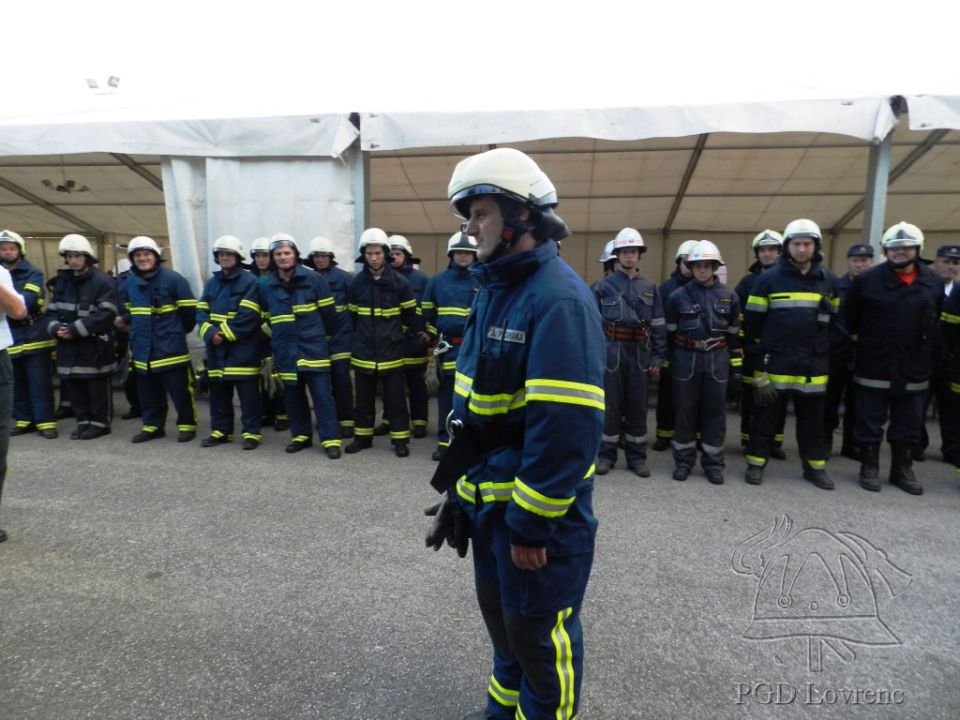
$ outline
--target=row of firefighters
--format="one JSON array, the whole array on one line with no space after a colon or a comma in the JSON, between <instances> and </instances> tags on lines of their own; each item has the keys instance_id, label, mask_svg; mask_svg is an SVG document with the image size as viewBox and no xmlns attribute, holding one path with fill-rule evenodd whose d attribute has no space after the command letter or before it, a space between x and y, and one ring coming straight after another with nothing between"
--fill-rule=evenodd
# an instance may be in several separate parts
<instances>
[{"instance_id":1,"label":"row of firefighters","mask_svg":"<svg viewBox=\"0 0 960 720\"><path fill-rule=\"evenodd\" d=\"M450 441L443 421L452 407L457 352L479 279L470 269L476 260L476 240L459 231L448 240L449 268L431 279L415 267L419 262L406 238L371 227L362 234L356 276L338 267L332 242L316 237L303 258L295 238L283 233L253 241L248 257L239 238L224 235L215 242L212 255L219 266L197 301L184 277L163 265L162 251L152 238L138 236L127 247L130 268L113 278L96 269L96 254L83 235L66 235L58 247L66 265L52 282L52 297L46 303L42 273L27 261L24 238L9 230L0 231L0 258L27 304L28 318L11 322L15 343L9 350L15 372L14 434L38 431L47 438L57 437L51 378L51 352L78 425L72 437L91 440L111 432L110 377L129 349L128 416L143 417L135 444L164 436L168 395L176 410L178 441L192 441L197 430L194 384L186 337L195 327L205 345L212 432L201 441L205 448L234 440L234 395L239 397L243 449L258 447L264 422L291 431L290 453L313 445L309 395L321 446L329 458L339 458L344 437L348 454L371 447L374 434L389 434L397 456L407 457L410 436L427 436L428 398L425 375L430 355L436 356L438 383L438 461ZM803 476L822 489L834 487L825 469L844 404L841 453L861 462L860 484L879 491L879 448L885 431L892 450L890 482L915 495L923 491L911 467L927 445L925 419L931 398L938 403L944 459L960 468L960 294L950 294L960 265L960 245L939 247L931 268L922 258L923 232L909 223L897 223L882 236L883 262L873 267L873 248L854 244L840 279L822 265L820 228L811 220L798 219L781 233L765 229L751 242L756 261L732 291L716 278L723 257L710 240L687 241L676 251L676 271L660 286L639 274L645 244L638 230L625 227L603 250L605 277L593 286L606 335L605 424L596 473L609 473L622 447L629 470L647 477L647 398L651 378L658 378L656 450L674 450L674 480L686 480L698 459L709 482L723 483L726 401L739 395L747 483L760 484L768 458L782 459L787 402L793 398ZM375 393L382 385L384 422L375 426ZM265 392L264 362L278 383L279 393Z\"/></svg>"}]
</instances>

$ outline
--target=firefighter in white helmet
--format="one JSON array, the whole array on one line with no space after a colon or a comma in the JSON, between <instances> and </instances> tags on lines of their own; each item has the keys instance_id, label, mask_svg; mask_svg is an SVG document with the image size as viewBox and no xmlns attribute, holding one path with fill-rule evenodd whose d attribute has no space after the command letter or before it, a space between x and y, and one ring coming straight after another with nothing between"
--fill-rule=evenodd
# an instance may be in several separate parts
<instances>
[{"instance_id":1,"label":"firefighter in white helmet","mask_svg":"<svg viewBox=\"0 0 960 720\"><path fill-rule=\"evenodd\" d=\"M413 437L420 438L425 437L429 419L429 397L426 385L425 374L429 358L429 348L437 338L424 330L416 334L408 329L404 347L404 377L409 399L409 408ZM420 263L420 258L414 256L412 247L408 239L401 235L392 235L388 238L390 245L390 252L389 256L391 268L407 280L417 302L417 309L422 313L422 299L430 277L415 267ZM389 423L385 421L376 428L375 435L386 435L389 431Z\"/></svg>"},{"instance_id":2,"label":"firefighter in white helmet","mask_svg":"<svg viewBox=\"0 0 960 720\"><path fill-rule=\"evenodd\" d=\"M10 230L0 230L0 260L12 276L15 290L23 297L29 314L24 320L8 320L15 341L7 350L14 368L14 402L13 417L16 425L10 435L19 435L36 431L44 438L53 439L58 436L54 408L51 354L57 341L48 336L41 320L44 309L44 281L42 272L26 259L26 244L22 236Z\"/></svg>"},{"instance_id":3,"label":"firefighter in white helmet","mask_svg":"<svg viewBox=\"0 0 960 720\"><path fill-rule=\"evenodd\" d=\"M285 405L283 385L274 368L270 338L263 332L260 339L262 363L260 388L261 392L261 403L263 411L261 426L273 426L276 432L288 431L289 423ZM271 274L270 237L260 236L253 240L249 251L251 264L250 270L261 283Z\"/></svg>"},{"instance_id":4,"label":"firefighter in white helmet","mask_svg":"<svg viewBox=\"0 0 960 720\"><path fill-rule=\"evenodd\" d=\"M774 267L780 258L784 238L781 233L771 229L765 229L754 237L751 244L755 262L749 266L747 274L738 282L734 289L738 297L742 313L745 307L753 286L762 273ZM749 439L749 430L754 405L753 401L752 384L758 358L756 354L746 349L740 373L733 373L740 376L740 445L745 448ZM786 405L776 419L773 443L768 457L778 460L786 460L786 455L782 448L786 418ZM741 339L743 336L743 319L741 315Z\"/></svg>"},{"instance_id":5,"label":"firefighter in white helmet","mask_svg":"<svg viewBox=\"0 0 960 720\"><path fill-rule=\"evenodd\" d=\"M355 275L348 290L348 307L353 323L351 363L355 371L356 401L354 438L344 451L351 454L370 448L374 434L375 398L378 381L383 385L383 409L395 454L399 457L409 457L409 416L404 395L404 365L405 345L410 333L414 335L423 332L423 317L409 282L389 264L388 257L391 247L386 233L380 228L367 228L361 235L357 262L363 263L363 269Z\"/></svg>"},{"instance_id":6,"label":"firefighter in white helmet","mask_svg":"<svg viewBox=\"0 0 960 720\"><path fill-rule=\"evenodd\" d=\"M866 490L879 491L879 447L884 438L884 426L889 418L885 436L891 447L890 483L911 494L920 495L924 489L912 470L912 450L921 443L921 430L925 422L924 411L925 395L929 389L934 336L943 300L942 281L920 258L925 237L919 227L901 221L887 229L880 242L887 261L854 278L846 298L845 313L850 338L854 343L854 376L856 415L854 434L861 448L860 484ZM948 347L956 348L952 335Z\"/></svg>"},{"instance_id":7,"label":"firefighter in white helmet","mask_svg":"<svg viewBox=\"0 0 960 720\"><path fill-rule=\"evenodd\" d=\"M185 336L195 328L197 303L187 278L163 265L162 251L153 238L143 236L132 238L126 250L133 266L123 291L121 314L117 319L118 328L130 332L130 343L142 412L142 430L133 437L132 442L141 443L164 437L167 409L166 394L172 398L177 414L178 442L189 442L195 438L197 423L196 402L193 386L193 367Z\"/></svg>"},{"instance_id":8,"label":"firefighter in white helmet","mask_svg":"<svg viewBox=\"0 0 960 720\"><path fill-rule=\"evenodd\" d=\"M347 332L342 335L343 346L331 348L331 379L341 437L346 439L354 437L354 397L353 384L350 372L350 345L352 341L352 332ZM308 265L325 279L335 300L337 312L347 312L347 295L349 286L353 278L353 274L339 267L336 258L334 243L328 238L319 235L311 240L308 256Z\"/></svg>"},{"instance_id":9,"label":"firefighter in white helmet","mask_svg":"<svg viewBox=\"0 0 960 720\"><path fill-rule=\"evenodd\" d=\"M672 376L675 413L675 433L672 441L675 467L672 477L680 482L687 479L696 461L697 439L699 435L701 448L700 461L709 483L723 484L724 448L726 424L725 404L731 359L741 355L739 332L740 307L736 294L717 279L716 272L724 264L717 246L709 240L701 240L690 249L684 261L694 278L671 294L666 304L666 326L672 350L670 371Z\"/></svg>"},{"instance_id":10,"label":"firefighter in white helmet","mask_svg":"<svg viewBox=\"0 0 960 720\"><path fill-rule=\"evenodd\" d=\"M477 251L476 239L459 230L448 239L447 254L450 259L448 268L430 279L423 297L422 306L427 332L439 338L438 346L434 351L439 382L438 393L438 443L432 459L439 461L449 445L450 439L446 427L446 419L452 409L456 363L470 309L480 286L478 276L470 270L476 261Z\"/></svg>"},{"instance_id":11,"label":"firefighter in white helmet","mask_svg":"<svg viewBox=\"0 0 960 720\"><path fill-rule=\"evenodd\" d=\"M647 456L647 407L650 377L658 376L666 355L663 303L657 284L640 275L640 260L646 248L640 233L635 228L624 228L615 237L612 251L618 262L618 270L594 286L593 291L604 322L604 329L607 339L605 385L606 410L603 436L596 469L598 475L606 474L616 463L620 435L624 435L626 461L629 469L640 477L648 477Z\"/></svg>"},{"instance_id":12,"label":"firefighter in white helmet","mask_svg":"<svg viewBox=\"0 0 960 720\"><path fill-rule=\"evenodd\" d=\"M261 363L261 299L257 277L242 267L244 252L241 240L226 234L215 241L212 248L213 260L220 267L207 282L198 305L197 318L200 340L206 345L206 368L210 384L210 412L211 434L200 442L204 448L232 442L235 423L233 401L234 390L240 402L241 413L242 449L249 450L257 448L261 440L262 405L258 379Z\"/></svg>"},{"instance_id":13,"label":"firefighter in white helmet","mask_svg":"<svg viewBox=\"0 0 960 720\"><path fill-rule=\"evenodd\" d=\"M447 189L455 213L467 221L464 231L476 239L482 286L467 321L456 370L452 426L460 426L438 467L432 485L449 495L436 509L438 522L428 537L429 545L440 548L446 532L462 554L467 552L471 528L477 597L493 647L493 667L485 710L471 717L543 719L576 716L580 697L583 645L579 613L592 562L596 522L592 512L593 467L602 428L603 402L602 324L588 287L558 255L557 242L570 232L554 211L558 196L548 177L531 158L512 148L498 148L460 161ZM464 514L470 522L456 522Z\"/></svg>"},{"instance_id":14,"label":"firefighter in white helmet","mask_svg":"<svg viewBox=\"0 0 960 720\"><path fill-rule=\"evenodd\" d=\"M672 350L668 341L667 356L662 366L658 382L656 413L656 438L652 447L654 451L663 451L670 447L674 434L674 411L673 390L670 369ZM674 292L688 283L692 277L691 271L684 261L692 248L697 244L698 240L688 240L681 243L675 255L675 269L670 276L659 288L660 295L665 308L669 298Z\"/></svg>"},{"instance_id":15,"label":"firefighter in white helmet","mask_svg":"<svg viewBox=\"0 0 960 720\"><path fill-rule=\"evenodd\" d=\"M823 433L823 417L830 356L829 329L838 309L837 279L822 263L820 228L812 220L798 219L788 224L783 234L784 241L779 262L756 279L744 311L745 348L757 357L753 387L757 406L752 416L746 453L747 468L744 479L751 484L759 484L773 445L776 420L792 396L794 406L803 477L818 488L830 490L835 486L826 473L827 454ZM760 392L769 383L775 390L768 405Z\"/></svg>"}]
</instances>

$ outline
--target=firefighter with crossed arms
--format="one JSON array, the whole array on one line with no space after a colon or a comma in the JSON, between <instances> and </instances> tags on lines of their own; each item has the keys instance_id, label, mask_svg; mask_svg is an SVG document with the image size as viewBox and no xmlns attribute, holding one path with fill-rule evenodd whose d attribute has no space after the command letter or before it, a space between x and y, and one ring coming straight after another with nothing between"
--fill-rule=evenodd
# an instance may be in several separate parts
<instances>
[{"instance_id":1,"label":"firefighter with crossed arms","mask_svg":"<svg viewBox=\"0 0 960 720\"><path fill-rule=\"evenodd\" d=\"M746 352L753 354L755 371L753 385L755 403L746 451L746 482L759 485L774 442L774 428L789 399L793 399L803 477L818 488L830 490L835 486L826 473L827 454L823 430L824 406L830 356L829 328L839 305L836 276L822 265L821 234L818 225L807 218L789 222L783 234L783 245L779 262L758 277L750 293L744 314ZM768 405L759 392L769 389L769 381L777 394Z\"/></svg>"}]
</instances>

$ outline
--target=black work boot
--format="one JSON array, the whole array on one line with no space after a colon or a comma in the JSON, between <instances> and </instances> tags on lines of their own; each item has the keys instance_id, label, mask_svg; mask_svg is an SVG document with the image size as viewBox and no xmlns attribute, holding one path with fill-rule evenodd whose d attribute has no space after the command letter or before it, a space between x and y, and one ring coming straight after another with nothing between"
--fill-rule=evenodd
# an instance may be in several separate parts
<instances>
[{"instance_id":1,"label":"black work boot","mask_svg":"<svg viewBox=\"0 0 960 720\"><path fill-rule=\"evenodd\" d=\"M684 465L677 465L673 471L672 478L677 481L685 481L688 477L690 473L690 468Z\"/></svg>"},{"instance_id":2,"label":"black work boot","mask_svg":"<svg viewBox=\"0 0 960 720\"><path fill-rule=\"evenodd\" d=\"M595 475L606 475L614 466L617 461L602 457L598 457L595 467Z\"/></svg>"},{"instance_id":3,"label":"black work boot","mask_svg":"<svg viewBox=\"0 0 960 720\"><path fill-rule=\"evenodd\" d=\"M913 455L914 449L911 445L898 443L892 445L892 462L889 479L890 483L910 494L915 495L923 495L923 490L912 469Z\"/></svg>"},{"instance_id":4,"label":"black work boot","mask_svg":"<svg viewBox=\"0 0 960 720\"><path fill-rule=\"evenodd\" d=\"M826 474L825 468L816 468L804 463L803 470L803 477L820 489L829 490L834 490L834 483Z\"/></svg>"},{"instance_id":5,"label":"black work boot","mask_svg":"<svg viewBox=\"0 0 960 720\"><path fill-rule=\"evenodd\" d=\"M343 451L347 454L354 454L366 449L372 448L372 438L367 437L355 436L353 440Z\"/></svg>"},{"instance_id":6,"label":"black work boot","mask_svg":"<svg viewBox=\"0 0 960 720\"><path fill-rule=\"evenodd\" d=\"M657 452L661 452L667 450L671 447L671 439L663 437L658 437L652 445L652 449Z\"/></svg>"},{"instance_id":7,"label":"black work boot","mask_svg":"<svg viewBox=\"0 0 960 720\"><path fill-rule=\"evenodd\" d=\"M398 440L394 442L394 451L396 456L401 458L408 457L410 453L409 448L408 442L404 440Z\"/></svg>"},{"instance_id":8,"label":"black work boot","mask_svg":"<svg viewBox=\"0 0 960 720\"><path fill-rule=\"evenodd\" d=\"M764 467L757 465L748 464L744 476L745 481L749 484L758 485L762 483L763 477Z\"/></svg>"},{"instance_id":9,"label":"black work boot","mask_svg":"<svg viewBox=\"0 0 960 720\"><path fill-rule=\"evenodd\" d=\"M863 489L874 492L878 492L882 489L879 479L879 443L861 443L859 450L861 465L859 475L859 484Z\"/></svg>"}]
</instances>

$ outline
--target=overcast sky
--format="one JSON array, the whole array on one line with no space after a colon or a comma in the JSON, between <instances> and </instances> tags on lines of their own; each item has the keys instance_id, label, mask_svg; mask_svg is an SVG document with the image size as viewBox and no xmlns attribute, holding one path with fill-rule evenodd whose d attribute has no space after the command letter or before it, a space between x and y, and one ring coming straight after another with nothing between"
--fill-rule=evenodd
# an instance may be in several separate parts
<instances>
[{"instance_id":1,"label":"overcast sky","mask_svg":"<svg viewBox=\"0 0 960 720\"><path fill-rule=\"evenodd\" d=\"M495 0L479 3L440 1L310 3L275 0L263 4L170 0L159 3L54 0L46 3L9 3L5 10L2 118L7 123L80 112L92 117L211 115L220 110L251 115L392 110L571 108L928 93L960 95L960 62L956 53L960 3L925 0L893 2L830 1L666 2L657 10L652 2L594 0L576 2ZM109 95L91 93L83 80L94 77L104 87L110 74L120 77L119 89Z\"/></svg>"}]
</instances>

